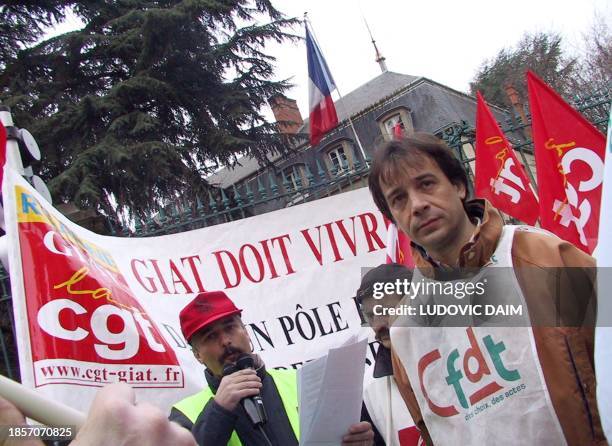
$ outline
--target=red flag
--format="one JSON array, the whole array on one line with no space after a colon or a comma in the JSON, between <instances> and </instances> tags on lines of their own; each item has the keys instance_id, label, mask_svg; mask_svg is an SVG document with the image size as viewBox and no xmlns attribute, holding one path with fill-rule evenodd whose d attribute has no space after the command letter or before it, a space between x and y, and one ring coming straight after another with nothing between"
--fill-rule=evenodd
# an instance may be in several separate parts
<instances>
[{"instance_id":1,"label":"red flag","mask_svg":"<svg viewBox=\"0 0 612 446\"><path fill-rule=\"evenodd\" d=\"M401 122L397 122L393 128L393 135L394 139L399 139L403 137L404 131L403 127Z\"/></svg>"},{"instance_id":2,"label":"red flag","mask_svg":"<svg viewBox=\"0 0 612 446\"><path fill-rule=\"evenodd\" d=\"M588 253L592 253L597 244L600 204L604 169L605 137L579 113L570 106L546 84L533 73L528 71L527 76L537 171L537 181L539 186L540 220L542 227L551 231Z\"/></svg>"},{"instance_id":3,"label":"red flag","mask_svg":"<svg viewBox=\"0 0 612 446\"><path fill-rule=\"evenodd\" d=\"M531 225L535 224L538 217L538 203L522 164L518 160L513 149L505 137L493 115L479 91L477 97L476 130L476 161L475 192L476 196L488 199L495 207L509 215Z\"/></svg>"},{"instance_id":4,"label":"red flag","mask_svg":"<svg viewBox=\"0 0 612 446\"><path fill-rule=\"evenodd\" d=\"M414 268L415 265L412 257L412 253L410 245L410 238L402 231L397 228L395 224L388 220L387 218L383 217L387 228L386 263L397 263L402 264L410 268Z\"/></svg>"}]
</instances>

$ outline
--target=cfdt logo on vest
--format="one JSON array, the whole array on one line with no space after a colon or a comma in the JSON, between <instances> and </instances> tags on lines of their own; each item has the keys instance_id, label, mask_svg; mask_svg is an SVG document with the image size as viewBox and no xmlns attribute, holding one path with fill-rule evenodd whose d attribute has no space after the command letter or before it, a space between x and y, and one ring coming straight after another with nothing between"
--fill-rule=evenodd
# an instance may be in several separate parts
<instances>
[{"instance_id":1,"label":"cfdt logo on vest","mask_svg":"<svg viewBox=\"0 0 612 446\"><path fill-rule=\"evenodd\" d=\"M477 340L472 327L468 327L465 332L470 346L464 351L454 348L443 358L439 349L435 349L422 356L418 362L418 374L420 387L432 412L442 417L451 417L460 413L461 408L466 409L474 408L477 413L490 405L481 402L482 407L473 407L486 398L500 391L521 378L519 370L510 368L505 364L502 353L506 350L506 346L502 340L494 339L493 335L488 334ZM448 395L448 386L453 391L449 392L454 397L444 401L440 395ZM502 393L501 398L493 398L492 404L497 403L504 398ZM439 376L434 375L441 372L444 374ZM493 369L488 365L492 363Z\"/></svg>"}]
</instances>

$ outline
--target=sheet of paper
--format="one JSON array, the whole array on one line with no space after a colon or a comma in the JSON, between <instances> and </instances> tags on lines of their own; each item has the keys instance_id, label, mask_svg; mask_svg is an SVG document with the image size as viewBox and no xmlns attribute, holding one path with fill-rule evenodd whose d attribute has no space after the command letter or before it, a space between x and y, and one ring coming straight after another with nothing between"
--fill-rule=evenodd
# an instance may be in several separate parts
<instances>
[{"instance_id":1,"label":"sheet of paper","mask_svg":"<svg viewBox=\"0 0 612 446\"><path fill-rule=\"evenodd\" d=\"M327 355L316 360L310 362L298 370L298 393L299 403L300 425L300 438L304 438L303 434L309 429L316 414L317 409L316 404L319 398L319 393L324 377L327 359Z\"/></svg>"},{"instance_id":2,"label":"sheet of paper","mask_svg":"<svg viewBox=\"0 0 612 446\"><path fill-rule=\"evenodd\" d=\"M336 446L341 444L341 440L351 425L360 421L367 340L366 339L333 349L329 349L328 355L308 363L298 370L298 385L300 420L300 446Z\"/></svg>"}]
</instances>

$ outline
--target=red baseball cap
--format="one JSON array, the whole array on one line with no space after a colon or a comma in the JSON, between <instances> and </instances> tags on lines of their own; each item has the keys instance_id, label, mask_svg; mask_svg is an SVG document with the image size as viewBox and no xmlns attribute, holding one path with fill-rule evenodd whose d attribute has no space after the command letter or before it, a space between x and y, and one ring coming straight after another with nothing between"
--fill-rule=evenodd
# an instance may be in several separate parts
<instances>
[{"instance_id":1,"label":"red baseball cap","mask_svg":"<svg viewBox=\"0 0 612 446\"><path fill-rule=\"evenodd\" d=\"M210 324L223 318L237 314L241 314L242 310L238 309L223 291L212 291L198 294L193 300L182 309L179 315L181 329L185 339L189 342L195 333Z\"/></svg>"}]
</instances>

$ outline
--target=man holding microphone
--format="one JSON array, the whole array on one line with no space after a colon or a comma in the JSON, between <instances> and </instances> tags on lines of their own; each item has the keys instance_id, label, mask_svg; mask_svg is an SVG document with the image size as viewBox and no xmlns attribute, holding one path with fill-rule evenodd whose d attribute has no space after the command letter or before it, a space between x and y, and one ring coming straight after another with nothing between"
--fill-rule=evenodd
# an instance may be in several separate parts
<instances>
[{"instance_id":1,"label":"man holding microphone","mask_svg":"<svg viewBox=\"0 0 612 446\"><path fill-rule=\"evenodd\" d=\"M180 312L181 329L185 338L191 344L195 358L206 366L205 375L207 386L199 392L175 404L171 412L170 419L191 430L199 445L267 445L299 445L299 425L296 370L282 370L266 369L262 360L251 352L249 335L240 317L241 312L223 291L214 291L200 294ZM343 439L343 445L372 445L373 433L370 423L360 422L351 426Z\"/></svg>"}]
</instances>

